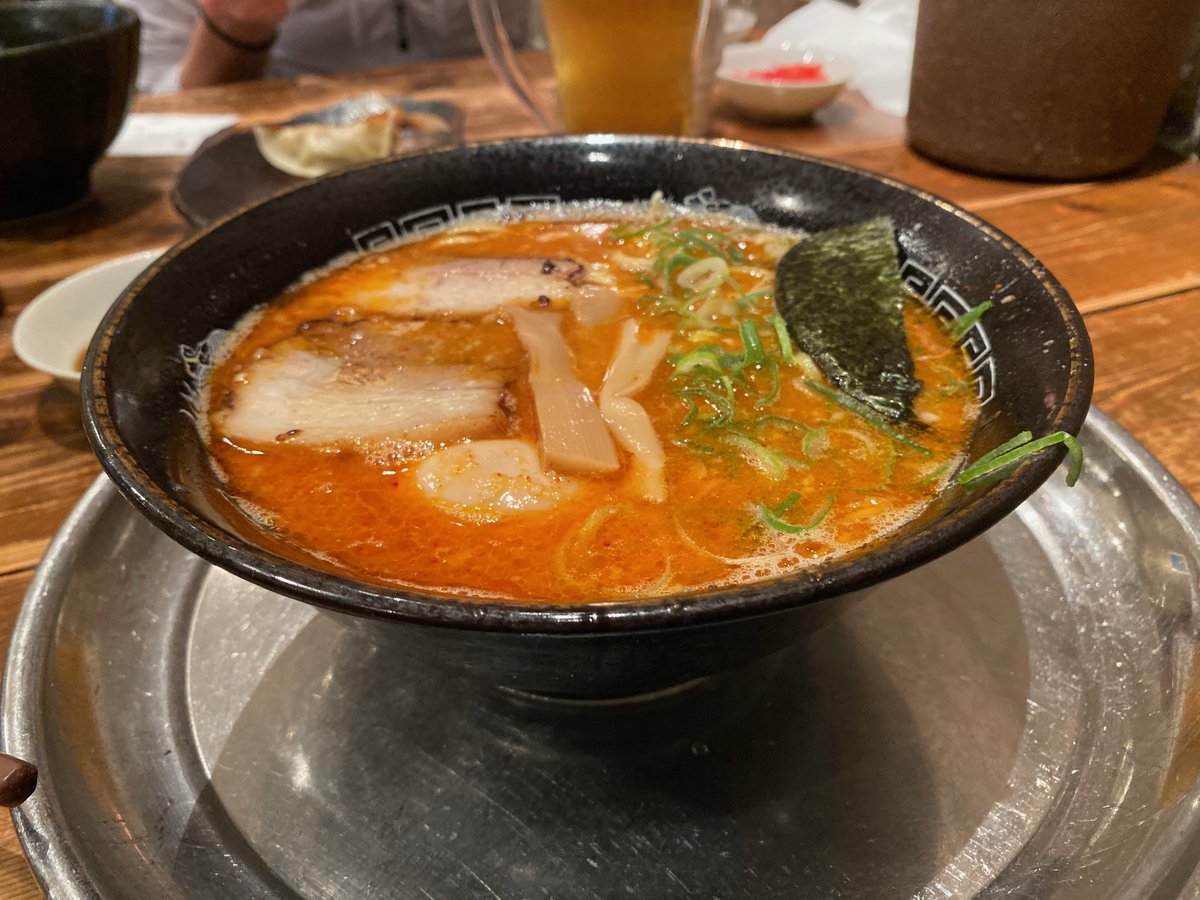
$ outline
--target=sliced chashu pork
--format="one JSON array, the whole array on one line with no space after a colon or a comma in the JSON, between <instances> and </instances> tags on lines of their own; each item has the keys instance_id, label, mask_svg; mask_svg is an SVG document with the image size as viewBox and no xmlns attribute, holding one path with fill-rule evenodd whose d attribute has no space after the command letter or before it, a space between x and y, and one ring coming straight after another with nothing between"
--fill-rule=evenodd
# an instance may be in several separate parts
<instances>
[{"instance_id":1,"label":"sliced chashu pork","mask_svg":"<svg viewBox=\"0 0 1200 900\"><path fill-rule=\"evenodd\" d=\"M218 432L238 443L293 442L312 445L369 444L402 440L448 440L504 434L509 430L511 413L506 389L519 377L524 364L523 351L509 328L495 322L462 322L456 321L398 322L381 318L350 323L323 321L302 326L299 333L260 351L235 377L232 389L211 418Z\"/></svg>"},{"instance_id":2,"label":"sliced chashu pork","mask_svg":"<svg viewBox=\"0 0 1200 900\"><path fill-rule=\"evenodd\" d=\"M428 263L409 269L386 289L354 298L358 307L409 318L443 317L462 318L477 317L499 312L506 307L536 304L561 309L569 307L584 326L609 320L620 310L621 296L616 290L587 281L584 266L578 261L567 258L528 257L435 257Z\"/></svg>"},{"instance_id":3,"label":"sliced chashu pork","mask_svg":"<svg viewBox=\"0 0 1200 900\"><path fill-rule=\"evenodd\" d=\"M436 314L476 316L495 311L510 305L535 301L543 297L552 302L573 300L584 280L584 266L575 260L534 257L447 257L407 270L404 279L394 282L386 292L371 297L371 306L398 315L424 316Z\"/></svg>"}]
</instances>

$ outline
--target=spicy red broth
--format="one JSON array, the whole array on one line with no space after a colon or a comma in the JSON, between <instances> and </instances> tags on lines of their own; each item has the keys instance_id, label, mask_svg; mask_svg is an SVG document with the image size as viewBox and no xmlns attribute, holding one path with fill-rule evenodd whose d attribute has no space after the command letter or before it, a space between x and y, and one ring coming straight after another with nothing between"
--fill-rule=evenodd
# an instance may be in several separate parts
<instances>
[{"instance_id":1,"label":"spicy red broth","mask_svg":"<svg viewBox=\"0 0 1200 900\"><path fill-rule=\"evenodd\" d=\"M915 424L884 431L841 403L810 359L788 345L773 305L774 266L796 237L757 226L675 219L631 222L599 215L592 219L476 222L370 254L299 284L239 326L210 374L206 418L208 450L231 498L288 542L354 574L432 592L554 602L642 596L745 582L794 571L878 540L922 512L953 473L973 426L978 406L964 358L939 321L915 300L907 303L903 318L920 390L914 401Z\"/></svg>"}]
</instances>

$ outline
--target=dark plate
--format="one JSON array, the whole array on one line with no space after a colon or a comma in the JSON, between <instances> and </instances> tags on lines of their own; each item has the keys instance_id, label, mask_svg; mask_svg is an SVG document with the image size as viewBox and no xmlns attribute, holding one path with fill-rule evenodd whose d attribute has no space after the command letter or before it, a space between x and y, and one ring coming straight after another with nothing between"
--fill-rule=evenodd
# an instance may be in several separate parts
<instances>
[{"instance_id":1,"label":"dark plate","mask_svg":"<svg viewBox=\"0 0 1200 900\"><path fill-rule=\"evenodd\" d=\"M998 484L975 492L949 487L922 517L871 550L795 574L740 587L696 592L650 601L552 605L438 597L356 579L290 548L221 502L191 417L189 370L209 351L208 335L233 324L248 309L279 294L302 274L350 251L378 246L412 231L436 228L473 209L594 199L644 200L654 191L700 209L732 209L783 225L822 230L886 213L897 223L904 277L925 302L949 318L990 298L996 307L965 341L984 404L969 451L975 457L1022 430L1078 432L1088 407L1092 381L1091 350L1081 318L1061 286L1027 252L986 223L937 198L879 175L808 157L732 143L596 135L497 142L411 156L327 176L259 204L175 246L130 287L108 314L89 350L82 380L87 429L107 472L136 506L185 547L257 584L350 616L406 650L514 687L554 694L621 694L649 690L711 673L779 648L839 612L856 592L950 551L1007 515L1056 469L1061 452L1040 453ZM379 627L378 619L406 627Z\"/></svg>"},{"instance_id":2,"label":"dark plate","mask_svg":"<svg viewBox=\"0 0 1200 900\"><path fill-rule=\"evenodd\" d=\"M243 207L298 185L306 180L277 169L261 155L252 132L235 126L212 136L201 145L181 170L171 194L171 200L177 211L192 225L202 227ZM462 139L463 115L456 105L438 101L417 101L393 97L391 101L411 112L426 112L439 116L451 126L449 132L431 134L419 149L431 149L460 143ZM331 120L327 113L335 113L345 103L290 119L287 124Z\"/></svg>"}]
</instances>

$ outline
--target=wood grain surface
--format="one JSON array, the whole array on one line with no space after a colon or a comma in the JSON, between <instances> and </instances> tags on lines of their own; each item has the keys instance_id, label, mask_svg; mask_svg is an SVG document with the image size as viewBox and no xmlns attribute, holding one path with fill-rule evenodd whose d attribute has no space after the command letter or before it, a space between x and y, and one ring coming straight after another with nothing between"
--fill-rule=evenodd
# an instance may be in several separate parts
<instances>
[{"instance_id":1,"label":"wood grain surface","mask_svg":"<svg viewBox=\"0 0 1200 900\"><path fill-rule=\"evenodd\" d=\"M988 178L945 169L913 154L903 143L903 121L876 111L852 94L820 112L811 123L790 128L750 125L720 111L713 130L718 136L776 146L832 158L905 180L965 206L1014 236L1054 271L1085 313L1097 360L1096 402L1148 446L1195 496L1200 495L1200 457L1192 449L1200 433L1200 176L1200 165L1160 154L1125 176L1097 183L1050 184ZM6 644L32 572L59 524L99 470L83 436L76 396L18 362L10 347L13 322L24 305L54 281L113 256L170 244L188 231L167 200L182 158L105 158L95 169L93 195L72 209L0 228L0 638ZM368 90L448 100L464 108L467 139L479 140L538 133L538 128L494 78L482 60L465 60L333 77L245 85L139 98L135 109L145 112L233 112L248 122L276 120ZM0 824L0 898L15 900L41 896L10 826Z\"/></svg>"}]
</instances>

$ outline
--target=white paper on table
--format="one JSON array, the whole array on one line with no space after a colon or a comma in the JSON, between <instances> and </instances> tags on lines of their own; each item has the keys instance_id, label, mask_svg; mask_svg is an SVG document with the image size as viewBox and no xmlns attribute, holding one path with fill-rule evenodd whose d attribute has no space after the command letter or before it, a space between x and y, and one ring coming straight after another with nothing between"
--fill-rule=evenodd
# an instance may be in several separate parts
<instances>
[{"instance_id":1,"label":"white paper on table","mask_svg":"<svg viewBox=\"0 0 1200 900\"><path fill-rule=\"evenodd\" d=\"M840 57L849 63L853 71L849 84L860 91L873 106L892 115L903 116L907 111L918 0L867 0L856 9L834 0L812 0L809 4L785 17L768 31L761 42L774 47L782 44L818 46Z\"/></svg>"},{"instance_id":2,"label":"white paper on table","mask_svg":"<svg viewBox=\"0 0 1200 900\"><path fill-rule=\"evenodd\" d=\"M213 134L236 123L239 117L229 114L159 114L142 113L129 115L107 152L111 156L190 156L204 140Z\"/></svg>"}]
</instances>

